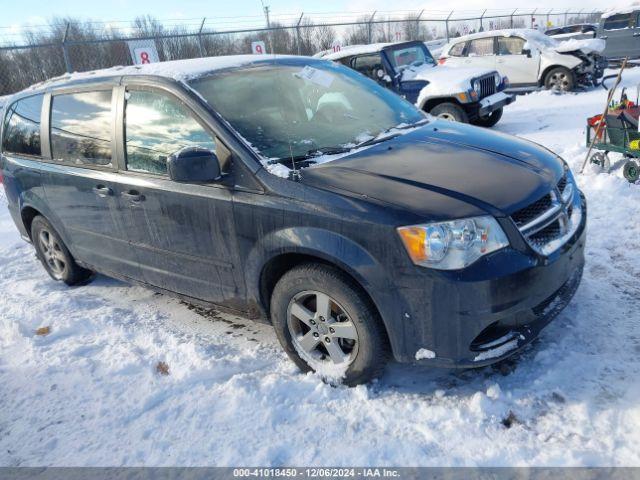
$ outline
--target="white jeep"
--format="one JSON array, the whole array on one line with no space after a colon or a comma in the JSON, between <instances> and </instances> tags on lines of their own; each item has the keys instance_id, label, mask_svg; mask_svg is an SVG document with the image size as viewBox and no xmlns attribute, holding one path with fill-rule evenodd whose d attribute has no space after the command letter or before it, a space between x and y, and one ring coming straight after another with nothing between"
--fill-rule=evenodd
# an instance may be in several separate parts
<instances>
[{"instance_id":1,"label":"white jeep","mask_svg":"<svg viewBox=\"0 0 640 480\"><path fill-rule=\"evenodd\" d=\"M337 61L360 72L399 94L426 112L441 118L488 127L495 125L501 119L503 107L515 101L515 96L503 93L509 82L493 69L470 68L462 70L438 66L425 43L418 41L389 44L385 43L345 47L337 52L321 52L315 56L327 59Z\"/></svg>"}]
</instances>

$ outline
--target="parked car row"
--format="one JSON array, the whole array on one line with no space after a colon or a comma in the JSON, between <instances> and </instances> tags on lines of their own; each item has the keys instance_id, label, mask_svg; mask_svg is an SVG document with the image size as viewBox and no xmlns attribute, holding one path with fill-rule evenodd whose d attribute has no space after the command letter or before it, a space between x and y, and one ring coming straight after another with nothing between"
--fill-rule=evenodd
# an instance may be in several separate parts
<instances>
[{"instance_id":1,"label":"parked car row","mask_svg":"<svg viewBox=\"0 0 640 480\"><path fill-rule=\"evenodd\" d=\"M445 367L476 367L498 362L525 347L567 305L580 283L584 262L587 205L566 163L547 149L521 139L431 117L413 105L429 82L419 70L441 71L422 43L387 47L350 56L345 65L307 57L247 56L187 60L109 70L46 82L9 98L0 118L0 165L10 213L23 239L32 243L42 266L53 279L73 285L90 281L95 271L208 307L222 308L272 324L283 349L300 368L353 386L380 375L388 358ZM445 76L442 81L455 85L461 101L470 98L469 118L480 119L502 109L504 79L491 68L480 73ZM411 103L390 91L395 88L415 92ZM359 75L360 58L368 70Z\"/></svg>"},{"instance_id":2,"label":"parked car row","mask_svg":"<svg viewBox=\"0 0 640 480\"><path fill-rule=\"evenodd\" d=\"M515 100L514 96L504 92L508 85L507 79L499 74L494 68L470 68L462 70L438 66L426 45L419 41L388 44L359 45L346 47L339 52L322 54L322 58L336 61L357 71L399 94L422 110L443 119L489 127L495 125L502 116L503 108Z\"/></svg>"}]
</instances>

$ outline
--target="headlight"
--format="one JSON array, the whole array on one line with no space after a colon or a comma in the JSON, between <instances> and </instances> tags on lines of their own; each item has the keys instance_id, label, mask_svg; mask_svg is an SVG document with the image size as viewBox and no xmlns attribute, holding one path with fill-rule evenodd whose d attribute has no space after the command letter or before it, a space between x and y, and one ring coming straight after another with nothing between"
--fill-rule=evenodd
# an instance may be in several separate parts
<instances>
[{"instance_id":1,"label":"headlight","mask_svg":"<svg viewBox=\"0 0 640 480\"><path fill-rule=\"evenodd\" d=\"M495 85L497 87L499 87L501 83L501 78L499 74L495 74L497 75L494 75Z\"/></svg>"},{"instance_id":2,"label":"headlight","mask_svg":"<svg viewBox=\"0 0 640 480\"><path fill-rule=\"evenodd\" d=\"M474 81L473 84L473 89L477 96L479 97L481 93L481 86L479 81Z\"/></svg>"},{"instance_id":3,"label":"headlight","mask_svg":"<svg viewBox=\"0 0 640 480\"><path fill-rule=\"evenodd\" d=\"M410 257L415 264L436 269L447 270L461 269L466 267L485 255L508 246L508 240L497 221L492 216L482 216L465 219L403 227L397 229L399 234Z\"/></svg>"}]
</instances>

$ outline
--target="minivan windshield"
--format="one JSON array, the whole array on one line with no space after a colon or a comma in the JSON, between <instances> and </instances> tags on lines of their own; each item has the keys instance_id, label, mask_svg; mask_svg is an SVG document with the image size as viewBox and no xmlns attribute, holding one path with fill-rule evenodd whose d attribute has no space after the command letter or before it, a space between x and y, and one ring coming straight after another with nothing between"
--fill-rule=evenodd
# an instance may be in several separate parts
<instances>
[{"instance_id":1,"label":"minivan windshield","mask_svg":"<svg viewBox=\"0 0 640 480\"><path fill-rule=\"evenodd\" d=\"M194 80L189 84L264 157L286 161L303 157L310 158L325 153L340 153L357 147L392 129L406 127L425 121L425 115L411 104L369 79L346 67L325 61L319 61L306 64L284 64L264 63L217 73L210 76Z\"/></svg>"}]
</instances>

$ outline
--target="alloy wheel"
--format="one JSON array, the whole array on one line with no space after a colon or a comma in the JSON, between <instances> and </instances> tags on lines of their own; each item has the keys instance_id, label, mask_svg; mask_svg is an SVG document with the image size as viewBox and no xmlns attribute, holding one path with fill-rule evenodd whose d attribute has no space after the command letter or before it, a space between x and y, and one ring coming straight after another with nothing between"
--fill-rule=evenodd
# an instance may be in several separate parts
<instances>
[{"instance_id":1,"label":"alloy wheel","mask_svg":"<svg viewBox=\"0 0 640 480\"><path fill-rule=\"evenodd\" d=\"M557 90L564 91L568 91L570 82L568 77L566 73L562 72L555 72L551 77L550 82L552 89Z\"/></svg>"},{"instance_id":2,"label":"alloy wheel","mask_svg":"<svg viewBox=\"0 0 640 480\"><path fill-rule=\"evenodd\" d=\"M39 234L39 243L44 260L52 275L57 279L62 279L62 278L67 267L66 258L59 244L53 235L48 230L42 229Z\"/></svg>"},{"instance_id":3,"label":"alloy wheel","mask_svg":"<svg viewBox=\"0 0 640 480\"><path fill-rule=\"evenodd\" d=\"M330 365L346 369L356 358L359 346L358 332L354 323L346 311L337 301L326 294L318 291L302 291L290 300L287 310L287 326L297 353L316 371L320 371L325 367Z\"/></svg>"}]
</instances>

